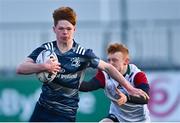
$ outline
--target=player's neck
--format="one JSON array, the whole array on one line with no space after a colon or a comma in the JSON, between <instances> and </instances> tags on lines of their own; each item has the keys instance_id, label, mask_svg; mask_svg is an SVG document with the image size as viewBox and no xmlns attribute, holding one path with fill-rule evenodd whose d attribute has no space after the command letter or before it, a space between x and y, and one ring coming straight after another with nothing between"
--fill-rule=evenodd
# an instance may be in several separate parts
<instances>
[{"instance_id":1,"label":"player's neck","mask_svg":"<svg viewBox=\"0 0 180 123\"><path fill-rule=\"evenodd\" d=\"M126 74L128 69L128 65L124 66L124 67L121 73L124 75Z\"/></svg>"},{"instance_id":2,"label":"player's neck","mask_svg":"<svg viewBox=\"0 0 180 123\"><path fill-rule=\"evenodd\" d=\"M71 42L57 42L58 49L63 53L67 52L68 51L72 48L73 44L73 41L69 41Z\"/></svg>"}]
</instances>

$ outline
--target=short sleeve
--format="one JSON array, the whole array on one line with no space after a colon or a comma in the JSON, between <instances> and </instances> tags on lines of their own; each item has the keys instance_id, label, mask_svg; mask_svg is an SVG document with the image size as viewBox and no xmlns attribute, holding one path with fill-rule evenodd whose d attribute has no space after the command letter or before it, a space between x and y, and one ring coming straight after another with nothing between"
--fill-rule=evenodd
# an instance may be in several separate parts
<instances>
[{"instance_id":1,"label":"short sleeve","mask_svg":"<svg viewBox=\"0 0 180 123\"><path fill-rule=\"evenodd\" d=\"M99 64L100 58L95 55L93 51L94 50L88 49L87 49L85 53L85 55L88 59L89 63L89 67L96 68L97 68L98 64Z\"/></svg>"},{"instance_id":2,"label":"short sleeve","mask_svg":"<svg viewBox=\"0 0 180 123\"><path fill-rule=\"evenodd\" d=\"M43 44L42 46L41 46L37 48L33 51L32 52L32 53L27 56L32 59L33 59L34 63L36 60L36 59L40 53L42 51L46 49Z\"/></svg>"},{"instance_id":3,"label":"short sleeve","mask_svg":"<svg viewBox=\"0 0 180 123\"><path fill-rule=\"evenodd\" d=\"M105 76L101 70L97 70L99 71L97 72L95 77L96 79L97 80L98 80L102 88L103 87L104 89L105 85L106 81L105 83L106 79L105 81Z\"/></svg>"}]
</instances>

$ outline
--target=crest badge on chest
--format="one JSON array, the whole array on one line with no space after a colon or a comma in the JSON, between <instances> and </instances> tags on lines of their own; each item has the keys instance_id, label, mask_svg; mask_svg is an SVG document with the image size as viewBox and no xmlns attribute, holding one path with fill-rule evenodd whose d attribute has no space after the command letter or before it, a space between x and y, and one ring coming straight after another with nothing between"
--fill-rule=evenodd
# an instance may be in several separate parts
<instances>
[{"instance_id":1,"label":"crest badge on chest","mask_svg":"<svg viewBox=\"0 0 180 123\"><path fill-rule=\"evenodd\" d=\"M79 57L75 57L71 59L71 66L75 67L79 67L80 65L80 58Z\"/></svg>"}]
</instances>

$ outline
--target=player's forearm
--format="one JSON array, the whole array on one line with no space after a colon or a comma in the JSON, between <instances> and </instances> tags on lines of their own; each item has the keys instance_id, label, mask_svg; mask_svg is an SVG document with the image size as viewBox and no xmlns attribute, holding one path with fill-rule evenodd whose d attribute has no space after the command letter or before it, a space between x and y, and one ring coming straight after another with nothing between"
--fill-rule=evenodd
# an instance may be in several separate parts
<instances>
[{"instance_id":1,"label":"player's forearm","mask_svg":"<svg viewBox=\"0 0 180 123\"><path fill-rule=\"evenodd\" d=\"M124 87L125 87L128 92L132 90L133 88L133 87L123 76L117 69L110 64L107 63L102 60L100 60L98 67L100 69L107 72L110 76L118 82Z\"/></svg>"},{"instance_id":2,"label":"player's forearm","mask_svg":"<svg viewBox=\"0 0 180 123\"><path fill-rule=\"evenodd\" d=\"M129 95L125 95L127 96L127 102L137 104L147 104L148 103L148 99L141 96L139 97Z\"/></svg>"},{"instance_id":3,"label":"player's forearm","mask_svg":"<svg viewBox=\"0 0 180 123\"><path fill-rule=\"evenodd\" d=\"M36 73L43 71L47 70L46 69L44 65L42 64L37 64L29 62L26 62L21 64L17 67L16 72L18 74L24 74L24 75Z\"/></svg>"},{"instance_id":4,"label":"player's forearm","mask_svg":"<svg viewBox=\"0 0 180 123\"><path fill-rule=\"evenodd\" d=\"M108 65L107 69L106 67L106 72L114 79L118 82L121 83L119 84L126 88L127 91L131 90L133 87L132 86L123 76L116 68L111 65Z\"/></svg>"},{"instance_id":5,"label":"player's forearm","mask_svg":"<svg viewBox=\"0 0 180 123\"><path fill-rule=\"evenodd\" d=\"M97 90L101 88L104 88L99 84L101 83L97 82L98 81L94 78L91 79L91 80L87 82L85 81L82 82L80 86L79 91L85 92Z\"/></svg>"}]
</instances>

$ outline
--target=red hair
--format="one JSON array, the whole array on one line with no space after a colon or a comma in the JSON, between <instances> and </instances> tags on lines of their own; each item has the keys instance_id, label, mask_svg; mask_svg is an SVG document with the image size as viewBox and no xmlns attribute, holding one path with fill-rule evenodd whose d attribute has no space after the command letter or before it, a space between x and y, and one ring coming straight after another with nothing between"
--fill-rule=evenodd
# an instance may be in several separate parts
<instances>
[{"instance_id":1,"label":"red hair","mask_svg":"<svg viewBox=\"0 0 180 123\"><path fill-rule=\"evenodd\" d=\"M70 22L71 24L75 26L76 24L76 17L77 19L75 11L71 8L69 7L61 7L57 9L56 9L53 14L54 24L56 26L59 20L66 20Z\"/></svg>"}]
</instances>

